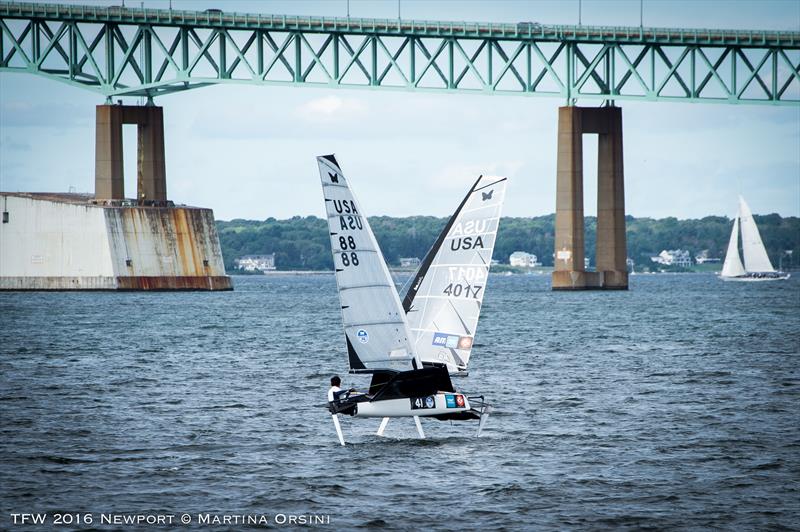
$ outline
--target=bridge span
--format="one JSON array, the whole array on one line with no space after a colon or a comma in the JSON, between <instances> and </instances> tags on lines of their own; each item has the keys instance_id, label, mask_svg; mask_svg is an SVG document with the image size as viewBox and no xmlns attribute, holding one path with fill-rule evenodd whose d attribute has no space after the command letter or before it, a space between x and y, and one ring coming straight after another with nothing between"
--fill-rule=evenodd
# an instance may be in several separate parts
<instances>
[{"instance_id":1,"label":"bridge span","mask_svg":"<svg viewBox=\"0 0 800 532\"><path fill-rule=\"evenodd\" d=\"M632 100L795 105L800 104L800 32L552 25L533 23L480 23L273 15L9 2L0 2L0 71L33 73L90 89L106 96L156 96L166 93L225 83L317 85L327 87L469 92L559 97L569 104L576 100Z\"/></svg>"}]
</instances>

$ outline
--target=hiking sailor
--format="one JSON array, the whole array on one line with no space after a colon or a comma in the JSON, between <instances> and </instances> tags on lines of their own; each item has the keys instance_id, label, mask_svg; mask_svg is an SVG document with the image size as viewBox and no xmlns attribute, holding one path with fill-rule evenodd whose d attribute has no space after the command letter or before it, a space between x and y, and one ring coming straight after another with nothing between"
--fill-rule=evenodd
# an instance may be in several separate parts
<instances>
[{"instance_id":1,"label":"hiking sailor","mask_svg":"<svg viewBox=\"0 0 800 532\"><path fill-rule=\"evenodd\" d=\"M331 378L331 387L328 392L328 399L329 403L336 402L343 398L347 398L350 394L356 391L356 390L352 388L347 390L343 390L340 388L341 384L341 380L339 376L336 375Z\"/></svg>"}]
</instances>

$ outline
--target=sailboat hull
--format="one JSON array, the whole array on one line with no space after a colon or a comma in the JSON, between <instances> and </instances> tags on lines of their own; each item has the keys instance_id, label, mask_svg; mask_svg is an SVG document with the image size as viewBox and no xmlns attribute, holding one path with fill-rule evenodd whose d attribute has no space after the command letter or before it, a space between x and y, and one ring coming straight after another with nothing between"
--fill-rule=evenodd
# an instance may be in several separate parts
<instances>
[{"instance_id":1,"label":"sailboat hull","mask_svg":"<svg viewBox=\"0 0 800 532\"><path fill-rule=\"evenodd\" d=\"M783 272L769 272L761 273L749 272L744 275L736 276L719 276L724 281L753 282L785 280L790 278L791 274Z\"/></svg>"},{"instance_id":2,"label":"sailboat hull","mask_svg":"<svg viewBox=\"0 0 800 532\"><path fill-rule=\"evenodd\" d=\"M471 409L467 397L461 394L442 393L423 397L414 397L357 403L355 417L429 417L444 416L452 414L461 414Z\"/></svg>"},{"instance_id":3,"label":"sailboat hull","mask_svg":"<svg viewBox=\"0 0 800 532\"><path fill-rule=\"evenodd\" d=\"M435 366L403 372L384 371L374 372L369 392L349 394L329 404L330 414L342 414L358 417L431 417L457 420L478 419L487 407L481 396L472 396L476 403L473 408L467 395L456 391L451 382L445 366Z\"/></svg>"}]
</instances>

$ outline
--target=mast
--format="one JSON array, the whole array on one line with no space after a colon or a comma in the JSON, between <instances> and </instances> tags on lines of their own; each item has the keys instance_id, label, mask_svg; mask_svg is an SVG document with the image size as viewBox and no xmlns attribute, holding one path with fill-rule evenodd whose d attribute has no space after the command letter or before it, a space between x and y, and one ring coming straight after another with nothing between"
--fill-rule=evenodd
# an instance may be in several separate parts
<instances>
[{"instance_id":1,"label":"mast","mask_svg":"<svg viewBox=\"0 0 800 532\"><path fill-rule=\"evenodd\" d=\"M436 255L441 247L464 206L482 178L482 174L472 186L431 247L424 258L411 281L408 289L405 294L403 301L404 312L408 313L412 306L416 295L421 285L423 279L427 273Z\"/></svg>"}]
</instances>

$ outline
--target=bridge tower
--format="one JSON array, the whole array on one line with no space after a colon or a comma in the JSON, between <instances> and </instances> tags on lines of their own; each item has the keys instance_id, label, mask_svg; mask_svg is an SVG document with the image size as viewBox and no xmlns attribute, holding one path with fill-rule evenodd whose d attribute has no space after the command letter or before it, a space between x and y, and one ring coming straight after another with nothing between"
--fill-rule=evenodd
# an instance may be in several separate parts
<instances>
[{"instance_id":1,"label":"bridge tower","mask_svg":"<svg viewBox=\"0 0 800 532\"><path fill-rule=\"evenodd\" d=\"M163 108L151 104L146 106L114 105L97 105L96 111L95 198L99 200L124 200L123 152L122 129L123 124L136 124L138 129L137 170L137 202L166 202L166 181L163 112Z\"/></svg>"},{"instance_id":2,"label":"bridge tower","mask_svg":"<svg viewBox=\"0 0 800 532\"><path fill-rule=\"evenodd\" d=\"M626 290L628 285L624 197L622 114L621 108L613 106L594 108L567 106L559 108L557 161L557 185L555 243L555 264L552 280L552 290L582 290L589 289ZM583 152L582 134L598 134L598 178L596 260L596 271L586 271L584 260Z\"/></svg>"},{"instance_id":3,"label":"bridge tower","mask_svg":"<svg viewBox=\"0 0 800 532\"><path fill-rule=\"evenodd\" d=\"M4 207L4 222L0 228L0 290L232 290L231 278L226 274L212 209L173 205L166 197L163 108L150 105L144 106L102 105L96 107L95 195L70 193L0 193L0 200ZM125 199L123 168L122 124L136 124L138 128L138 176L136 200Z\"/></svg>"}]
</instances>

